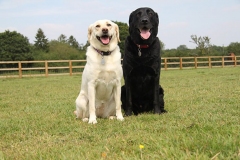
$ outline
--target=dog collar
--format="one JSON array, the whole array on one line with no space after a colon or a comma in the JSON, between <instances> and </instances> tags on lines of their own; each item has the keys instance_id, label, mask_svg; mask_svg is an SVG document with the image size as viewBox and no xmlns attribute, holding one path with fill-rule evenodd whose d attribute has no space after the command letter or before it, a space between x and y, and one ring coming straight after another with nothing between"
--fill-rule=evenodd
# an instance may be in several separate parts
<instances>
[{"instance_id":1,"label":"dog collar","mask_svg":"<svg viewBox=\"0 0 240 160\"><path fill-rule=\"evenodd\" d=\"M101 62L102 65L106 64L105 63L104 56L112 55L111 54L112 52L111 51L105 52L106 51L101 51L93 47L102 57Z\"/></svg>"},{"instance_id":2,"label":"dog collar","mask_svg":"<svg viewBox=\"0 0 240 160\"><path fill-rule=\"evenodd\" d=\"M97 52L103 56L106 56L111 55L112 52L111 51L105 52L106 51L101 51L93 47Z\"/></svg>"},{"instance_id":3,"label":"dog collar","mask_svg":"<svg viewBox=\"0 0 240 160\"><path fill-rule=\"evenodd\" d=\"M141 54L142 56L141 49L148 48L150 46L148 45L140 45L136 43L135 44L137 45L138 49L138 54L140 58Z\"/></svg>"},{"instance_id":4,"label":"dog collar","mask_svg":"<svg viewBox=\"0 0 240 160\"><path fill-rule=\"evenodd\" d=\"M148 45L143 45L135 44L139 47L137 48L142 48L140 49L144 48L148 48L150 46Z\"/></svg>"}]
</instances>

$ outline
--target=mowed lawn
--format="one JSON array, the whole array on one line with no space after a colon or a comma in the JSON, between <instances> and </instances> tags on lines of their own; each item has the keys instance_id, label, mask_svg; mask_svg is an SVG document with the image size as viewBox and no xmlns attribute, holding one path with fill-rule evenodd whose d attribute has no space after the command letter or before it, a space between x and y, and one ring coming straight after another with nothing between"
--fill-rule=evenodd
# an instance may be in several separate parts
<instances>
[{"instance_id":1,"label":"mowed lawn","mask_svg":"<svg viewBox=\"0 0 240 160\"><path fill-rule=\"evenodd\" d=\"M161 72L161 83L165 90L165 103L168 113L163 115L145 114L137 116L125 117L125 121L121 122L116 120L102 119L98 119L97 125L91 125L75 119L73 112L75 109L75 100L79 92L81 79L81 75L75 76L61 76L32 78L12 79L0 79L0 159L27 159L31 160L36 159L83 159L134 160L143 159L147 160L160 159L204 159L220 159L224 160L231 159L240 159L240 67L232 67L230 68L196 69L188 70L170 70Z\"/></svg>"}]
</instances>

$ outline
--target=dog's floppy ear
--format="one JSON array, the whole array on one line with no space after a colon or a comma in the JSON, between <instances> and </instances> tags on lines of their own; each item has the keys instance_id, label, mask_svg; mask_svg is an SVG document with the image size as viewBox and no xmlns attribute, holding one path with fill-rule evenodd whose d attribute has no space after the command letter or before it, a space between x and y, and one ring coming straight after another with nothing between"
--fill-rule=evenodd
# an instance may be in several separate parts
<instances>
[{"instance_id":1,"label":"dog's floppy ear","mask_svg":"<svg viewBox=\"0 0 240 160\"><path fill-rule=\"evenodd\" d=\"M90 42L92 32L93 24L91 24L88 28L88 42Z\"/></svg>"},{"instance_id":2,"label":"dog's floppy ear","mask_svg":"<svg viewBox=\"0 0 240 160\"><path fill-rule=\"evenodd\" d=\"M135 11L134 11L130 14L129 19L129 26L133 20L133 18Z\"/></svg>"},{"instance_id":3,"label":"dog's floppy ear","mask_svg":"<svg viewBox=\"0 0 240 160\"><path fill-rule=\"evenodd\" d=\"M122 42L120 40L119 32L119 28L117 24L115 24L116 37L117 37L118 42Z\"/></svg>"},{"instance_id":4,"label":"dog's floppy ear","mask_svg":"<svg viewBox=\"0 0 240 160\"><path fill-rule=\"evenodd\" d=\"M129 17L129 33L131 33L131 26L132 22L134 19L134 17L136 10L132 12Z\"/></svg>"},{"instance_id":5,"label":"dog's floppy ear","mask_svg":"<svg viewBox=\"0 0 240 160\"><path fill-rule=\"evenodd\" d=\"M158 26L159 24L159 19L158 14L159 13L155 12L155 16L157 24Z\"/></svg>"}]
</instances>

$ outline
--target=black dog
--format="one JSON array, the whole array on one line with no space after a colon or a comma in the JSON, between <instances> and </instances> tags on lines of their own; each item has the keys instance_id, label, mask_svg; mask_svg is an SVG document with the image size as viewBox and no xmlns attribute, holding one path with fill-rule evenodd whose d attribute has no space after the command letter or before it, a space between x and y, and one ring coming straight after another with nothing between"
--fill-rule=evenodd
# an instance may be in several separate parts
<instances>
[{"instance_id":1,"label":"black dog","mask_svg":"<svg viewBox=\"0 0 240 160\"><path fill-rule=\"evenodd\" d=\"M128 116L132 115L132 111L136 116L140 113L154 111L154 113L158 114L166 112L164 109L164 92L162 88L159 84L160 76L161 65L160 46L160 42L157 36L158 31L158 27L159 21L158 14L154 12L151 8L139 8L134 11L130 14L129 21L129 32L130 36L128 36L125 42L125 54L123 60L123 72L125 84L122 88L121 95L122 107L125 111L125 115Z\"/></svg>"}]
</instances>

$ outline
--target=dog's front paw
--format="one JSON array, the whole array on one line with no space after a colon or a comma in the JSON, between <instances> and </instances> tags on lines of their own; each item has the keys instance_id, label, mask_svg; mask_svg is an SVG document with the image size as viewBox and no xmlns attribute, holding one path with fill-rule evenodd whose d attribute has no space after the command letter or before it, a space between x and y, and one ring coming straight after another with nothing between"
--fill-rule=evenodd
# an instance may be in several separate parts
<instances>
[{"instance_id":1,"label":"dog's front paw","mask_svg":"<svg viewBox=\"0 0 240 160\"><path fill-rule=\"evenodd\" d=\"M124 115L127 116L131 116L132 114L132 112L128 111L127 112L126 111Z\"/></svg>"},{"instance_id":2,"label":"dog's front paw","mask_svg":"<svg viewBox=\"0 0 240 160\"><path fill-rule=\"evenodd\" d=\"M109 116L109 119L112 120L116 118L115 116Z\"/></svg>"},{"instance_id":3,"label":"dog's front paw","mask_svg":"<svg viewBox=\"0 0 240 160\"><path fill-rule=\"evenodd\" d=\"M122 115L121 116L117 116L117 120L124 121L124 119Z\"/></svg>"},{"instance_id":4,"label":"dog's front paw","mask_svg":"<svg viewBox=\"0 0 240 160\"><path fill-rule=\"evenodd\" d=\"M161 110L155 110L154 113L157 114L162 114L167 113L167 111L163 109Z\"/></svg>"},{"instance_id":5,"label":"dog's front paw","mask_svg":"<svg viewBox=\"0 0 240 160\"><path fill-rule=\"evenodd\" d=\"M83 118L82 120L83 122L87 122L88 120L88 118Z\"/></svg>"},{"instance_id":6,"label":"dog's front paw","mask_svg":"<svg viewBox=\"0 0 240 160\"><path fill-rule=\"evenodd\" d=\"M163 109L161 110L161 114L167 113L167 110Z\"/></svg>"},{"instance_id":7,"label":"dog's front paw","mask_svg":"<svg viewBox=\"0 0 240 160\"><path fill-rule=\"evenodd\" d=\"M97 122L97 120L95 119L89 119L89 122L87 123L92 124L96 124Z\"/></svg>"}]
</instances>

